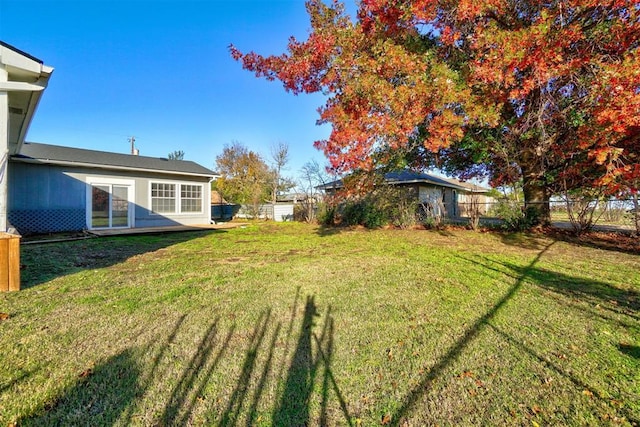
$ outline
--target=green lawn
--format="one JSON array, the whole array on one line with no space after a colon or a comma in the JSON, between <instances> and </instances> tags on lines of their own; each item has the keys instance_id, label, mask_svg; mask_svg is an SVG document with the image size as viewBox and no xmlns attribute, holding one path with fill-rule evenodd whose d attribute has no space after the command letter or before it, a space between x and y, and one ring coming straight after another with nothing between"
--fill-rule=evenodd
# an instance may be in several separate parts
<instances>
[{"instance_id":1,"label":"green lawn","mask_svg":"<svg viewBox=\"0 0 640 427\"><path fill-rule=\"evenodd\" d=\"M105 238L22 247L23 291L0 295L0 311L10 316L0 322L0 426L17 425L400 425L638 425L640 421L640 256L552 240L543 236L457 231L320 229L311 225L262 223L232 230Z\"/></svg>"}]
</instances>

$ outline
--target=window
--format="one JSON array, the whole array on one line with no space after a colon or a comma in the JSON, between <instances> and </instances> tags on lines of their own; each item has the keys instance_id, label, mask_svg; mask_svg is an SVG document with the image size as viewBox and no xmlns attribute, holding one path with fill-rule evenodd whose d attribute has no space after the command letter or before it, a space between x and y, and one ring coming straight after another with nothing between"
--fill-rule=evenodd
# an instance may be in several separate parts
<instances>
[{"instance_id":1,"label":"window","mask_svg":"<svg viewBox=\"0 0 640 427\"><path fill-rule=\"evenodd\" d=\"M190 213L202 213L203 203L202 199L203 191L203 185L168 183L151 182L151 208L154 213L161 214Z\"/></svg>"},{"instance_id":2,"label":"window","mask_svg":"<svg viewBox=\"0 0 640 427\"><path fill-rule=\"evenodd\" d=\"M175 190L176 184L160 183L151 183L151 207L153 212L158 213L176 213L176 197Z\"/></svg>"},{"instance_id":3,"label":"window","mask_svg":"<svg viewBox=\"0 0 640 427\"><path fill-rule=\"evenodd\" d=\"M179 210L183 213L198 212L198 213L202 211L202 186L198 185L190 185L183 184L181 187L181 198L180 203L181 209Z\"/></svg>"}]
</instances>

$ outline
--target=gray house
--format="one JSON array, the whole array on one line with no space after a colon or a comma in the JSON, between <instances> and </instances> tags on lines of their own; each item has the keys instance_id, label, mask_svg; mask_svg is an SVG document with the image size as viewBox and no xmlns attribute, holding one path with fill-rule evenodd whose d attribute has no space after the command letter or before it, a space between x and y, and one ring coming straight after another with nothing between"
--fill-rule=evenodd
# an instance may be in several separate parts
<instances>
[{"instance_id":1,"label":"gray house","mask_svg":"<svg viewBox=\"0 0 640 427\"><path fill-rule=\"evenodd\" d=\"M119 228L130 228L202 224L210 224L210 183L217 174L193 162L103 152L25 142L26 133L54 69L31 55L0 41L0 234L15 229L22 234Z\"/></svg>"},{"instance_id":2,"label":"gray house","mask_svg":"<svg viewBox=\"0 0 640 427\"><path fill-rule=\"evenodd\" d=\"M455 218L466 216L471 202L479 204L480 212L485 214L493 198L486 196L489 189L469 183L428 173L406 169L385 173L383 183L404 189L411 197L415 197L418 202L428 206L435 214ZM344 184L341 179L321 186L317 188L330 194L342 188Z\"/></svg>"},{"instance_id":3,"label":"gray house","mask_svg":"<svg viewBox=\"0 0 640 427\"><path fill-rule=\"evenodd\" d=\"M162 226L206 224L210 223L210 183L217 174L193 162L105 152L25 142L19 153L10 157L10 169L8 191L8 222L22 234L44 233L100 229L152 227Z\"/></svg>"}]
</instances>

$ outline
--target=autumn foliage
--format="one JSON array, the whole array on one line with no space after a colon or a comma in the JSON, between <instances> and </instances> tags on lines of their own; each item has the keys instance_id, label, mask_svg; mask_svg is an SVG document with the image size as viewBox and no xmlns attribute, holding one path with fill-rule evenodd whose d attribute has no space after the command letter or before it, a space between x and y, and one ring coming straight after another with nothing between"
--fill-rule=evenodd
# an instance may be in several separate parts
<instances>
[{"instance_id":1,"label":"autumn foliage","mask_svg":"<svg viewBox=\"0 0 640 427\"><path fill-rule=\"evenodd\" d=\"M322 92L328 96L326 104L319 109L319 122L332 124L330 139L316 142L337 171L370 170L379 166L400 163L427 166L435 164L461 176L486 175L497 185L522 180L526 201L544 216L548 214L546 200L561 187L600 186L612 193L624 191L637 192L640 179L640 2L636 0L597 1L593 0L540 1L536 0L361 0L356 18L348 18L340 1L328 4L315 0L305 3L312 23L307 41L290 40L287 54L265 57L255 53L243 53L231 45L231 55L257 76L281 80L286 90L296 93Z\"/></svg>"}]
</instances>

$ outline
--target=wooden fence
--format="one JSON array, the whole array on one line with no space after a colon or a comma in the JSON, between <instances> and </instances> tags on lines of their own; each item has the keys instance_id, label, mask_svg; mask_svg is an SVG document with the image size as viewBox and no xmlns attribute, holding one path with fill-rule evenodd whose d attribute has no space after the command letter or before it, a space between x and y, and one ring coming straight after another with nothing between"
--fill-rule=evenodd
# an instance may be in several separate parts
<instances>
[{"instance_id":1,"label":"wooden fence","mask_svg":"<svg viewBox=\"0 0 640 427\"><path fill-rule=\"evenodd\" d=\"M4 233L0 233L0 292L15 291L20 290L20 237L15 235Z\"/></svg>"}]
</instances>

